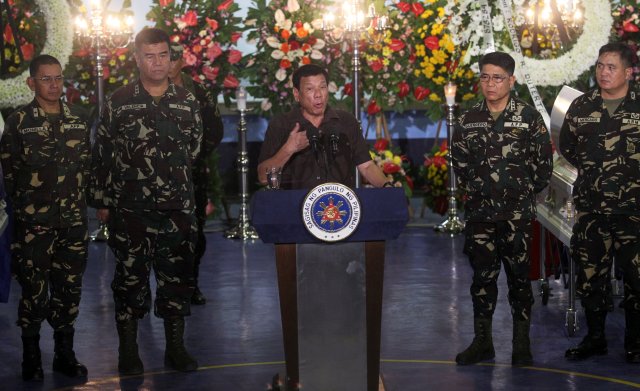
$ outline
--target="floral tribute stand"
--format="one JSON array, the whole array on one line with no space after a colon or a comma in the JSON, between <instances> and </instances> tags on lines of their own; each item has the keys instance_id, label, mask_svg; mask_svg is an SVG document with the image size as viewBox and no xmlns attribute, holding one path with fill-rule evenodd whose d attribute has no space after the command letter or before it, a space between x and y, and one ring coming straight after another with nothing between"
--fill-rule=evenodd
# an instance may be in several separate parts
<instances>
[{"instance_id":1,"label":"floral tribute stand","mask_svg":"<svg viewBox=\"0 0 640 391\"><path fill-rule=\"evenodd\" d=\"M392 146L391 140L386 119L383 113L381 112L375 114L375 126L376 141L373 147L370 151L370 155L375 164L379 166L389 181L392 182L394 187L403 188L406 198L405 202L410 206L408 200L413 196L413 181L409 173L411 166L409 159L404 155L400 153L399 149ZM370 117L369 123L373 122ZM409 208L410 216L412 211Z\"/></svg>"},{"instance_id":2,"label":"floral tribute stand","mask_svg":"<svg viewBox=\"0 0 640 391\"><path fill-rule=\"evenodd\" d=\"M275 243L277 272L286 367L286 390L327 391L379 390L380 345L385 242L398 236L408 221L408 217L404 193L398 188L380 189L356 189L362 212L360 224L352 234L340 242L327 243L314 238L304 226L301 210L307 190L278 190L257 192L253 197L251 219L261 239L266 243Z\"/></svg>"}]
</instances>

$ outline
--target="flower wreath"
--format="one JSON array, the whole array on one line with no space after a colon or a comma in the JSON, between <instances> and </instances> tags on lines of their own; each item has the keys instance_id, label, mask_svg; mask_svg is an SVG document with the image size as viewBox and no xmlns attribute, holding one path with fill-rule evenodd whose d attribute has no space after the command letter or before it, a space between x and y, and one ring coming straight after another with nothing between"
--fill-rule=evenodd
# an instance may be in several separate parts
<instances>
[{"instance_id":1,"label":"flower wreath","mask_svg":"<svg viewBox=\"0 0 640 391\"><path fill-rule=\"evenodd\" d=\"M53 53L60 62L63 69L65 68L68 58L72 54L73 32L73 26L69 21L71 17L69 6L66 0L36 0L35 2L43 13L46 25L46 41L41 53ZM33 98L32 92L25 81L29 75L29 70L27 69L20 74L11 78L0 80L0 108L8 108L21 106L30 102Z\"/></svg>"},{"instance_id":2,"label":"flower wreath","mask_svg":"<svg viewBox=\"0 0 640 391\"><path fill-rule=\"evenodd\" d=\"M584 11L584 19L583 32L571 49L558 57L553 59L539 59L525 58L526 70L535 85L544 86L558 86L574 81L583 73L588 70L593 64L599 48L608 42L613 22L613 18L611 14L611 6L609 0L583 0ZM468 16L473 21L481 21L481 11L476 2L469 1L461 2L459 7L452 5L450 0L447 10L451 12L452 21L461 21ZM481 54L480 43L469 40L469 53ZM465 43L467 37L457 32L453 33L457 35L460 42ZM517 7L522 7L522 1L516 0L510 0ZM501 49L513 53L510 48L502 47ZM475 9L468 9L471 5ZM503 22L502 17L499 22Z\"/></svg>"}]
</instances>

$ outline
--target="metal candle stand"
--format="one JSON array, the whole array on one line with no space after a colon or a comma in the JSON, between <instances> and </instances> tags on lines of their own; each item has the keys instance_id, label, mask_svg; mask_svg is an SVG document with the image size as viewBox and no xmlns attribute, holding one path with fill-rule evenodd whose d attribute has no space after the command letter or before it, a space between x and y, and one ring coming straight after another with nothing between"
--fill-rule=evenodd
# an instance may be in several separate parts
<instances>
[{"instance_id":1,"label":"metal candle stand","mask_svg":"<svg viewBox=\"0 0 640 391\"><path fill-rule=\"evenodd\" d=\"M455 84L449 82L445 88L445 94L447 98L447 102L445 106L446 114L448 146L447 151L447 166L449 182L449 195L447 217L443 222L434 228L437 232L448 233L452 236L460 233L464 230L465 224L458 216L456 196L457 190L456 179L452 164L452 157L451 153L452 139L454 129L455 111L458 106L455 102Z\"/></svg>"},{"instance_id":2,"label":"metal candle stand","mask_svg":"<svg viewBox=\"0 0 640 391\"><path fill-rule=\"evenodd\" d=\"M250 221L248 211L248 202L249 198L248 181L249 161L247 149L246 133L247 131L245 116L247 110L241 106L241 102L238 102L240 117L238 128L239 148L237 160L237 169L239 176L241 201L238 220L235 226L225 231L224 236L230 239L240 239L245 240L254 239L258 239L258 235Z\"/></svg>"},{"instance_id":3,"label":"metal candle stand","mask_svg":"<svg viewBox=\"0 0 640 391\"><path fill-rule=\"evenodd\" d=\"M342 14L332 9L327 9L323 17L322 26L326 41L331 44L338 44L347 41L351 50L352 58L354 110L354 115L361 129L360 74L361 69L360 54L360 46L364 40L371 44L377 44L381 42L387 29L388 17L377 14L373 3L368 6L366 14L362 10L362 0L349 0L342 5ZM362 185L359 173L356 167L355 172L355 187L358 188ZM335 22L336 15L341 17L341 21Z\"/></svg>"},{"instance_id":4,"label":"metal candle stand","mask_svg":"<svg viewBox=\"0 0 640 391\"><path fill-rule=\"evenodd\" d=\"M108 12L104 7L109 4L101 1L92 1L91 6L91 16L88 20L80 15L76 19L76 34L82 46L93 49L96 63L96 73L97 117L91 128L91 143L95 138L95 130L100 123L104 98L104 62L105 58L104 51L108 49L126 47L131 41L133 34L133 19L131 15L125 17L116 13ZM106 224L101 222L98 228L89 235L91 241L106 241L109 237L109 232Z\"/></svg>"}]
</instances>

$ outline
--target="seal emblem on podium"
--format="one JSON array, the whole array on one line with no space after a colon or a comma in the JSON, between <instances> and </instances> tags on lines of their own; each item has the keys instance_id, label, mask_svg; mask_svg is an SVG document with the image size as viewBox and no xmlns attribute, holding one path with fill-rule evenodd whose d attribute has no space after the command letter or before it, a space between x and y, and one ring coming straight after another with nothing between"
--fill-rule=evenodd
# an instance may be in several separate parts
<instances>
[{"instance_id":1,"label":"seal emblem on podium","mask_svg":"<svg viewBox=\"0 0 640 391\"><path fill-rule=\"evenodd\" d=\"M357 228L361 219L361 209L360 202L355 192L350 188L344 185L337 183L325 183L315 187L309 191L303 201L302 210L302 217L304 225L309 232L317 239L328 242L335 242L343 240L350 236Z\"/></svg>"}]
</instances>

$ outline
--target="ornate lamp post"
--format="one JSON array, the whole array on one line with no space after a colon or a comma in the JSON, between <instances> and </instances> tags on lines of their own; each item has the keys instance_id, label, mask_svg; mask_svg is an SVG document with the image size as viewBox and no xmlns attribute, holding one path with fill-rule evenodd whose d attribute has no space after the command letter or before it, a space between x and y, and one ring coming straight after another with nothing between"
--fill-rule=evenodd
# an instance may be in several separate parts
<instances>
[{"instance_id":1,"label":"ornate lamp post","mask_svg":"<svg viewBox=\"0 0 640 391\"><path fill-rule=\"evenodd\" d=\"M247 130L245 116L247 111L246 104L246 91L243 87L239 87L236 92L237 107L240 114L240 120L238 126L238 146L237 169L239 177L241 202L238 220L236 225L228 230L224 234L226 238L247 240L252 239L258 239L258 234L251 225L248 212L248 202L249 198L248 181L249 161L246 142L247 142L246 134Z\"/></svg>"},{"instance_id":2,"label":"ornate lamp post","mask_svg":"<svg viewBox=\"0 0 640 391\"><path fill-rule=\"evenodd\" d=\"M360 89L360 42L363 37L370 43L377 43L381 41L387 26L387 17L377 15L373 3L369 6L367 16L362 11L361 0L351 0L343 3L339 23L334 22L336 13L329 9L323 17L323 24L322 28L326 39L330 44L336 44L344 42L348 43L351 49L352 59L354 104L354 115L360 125L361 122ZM360 187L360 178L356 169L356 187Z\"/></svg>"},{"instance_id":3,"label":"ornate lamp post","mask_svg":"<svg viewBox=\"0 0 640 391\"><path fill-rule=\"evenodd\" d=\"M456 179L452 165L452 161L451 148L455 117L455 111L458 105L455 103L456 85L452 82L448 82L444 88L446 103L445 107L446 111L447 133L448 141L447 164L449 183L449 197L448 204L447 219L434 228L438 232L448 233L452 236L461 232L464 230L464 222L459 219L456 202L456 194L457 190Z\"/></svg>"},{"instance_id":4,"label":"ornate lamp post","mask_svg":"<svg viewBox=\"0 0 640 391\"><path fill-rule=\"evenodd\" d=\"M96 69L96 80L97 112L96 119L92 126L91 140L93 141L96 129L100 121L104 102L104 60L106 56L105 51L127 46L131 42L133 30L133 19L130 15L125 17L121 15L106 12L102 0L91 0L89 19L80 16L76 17L76 36L82 46L92 50L95 57ZM96 241L106 241L109 235L106 224L101 223L98 229L90 234L90 239Z\"/></svg>"}]
</instances>

